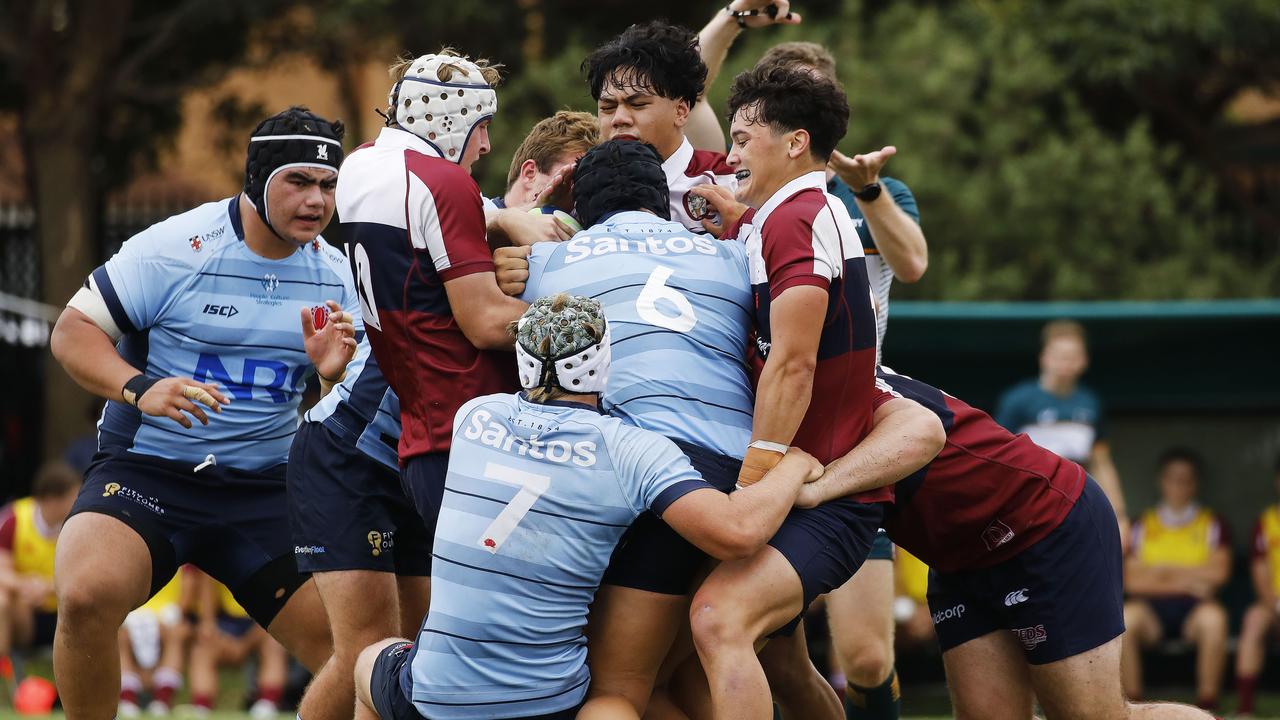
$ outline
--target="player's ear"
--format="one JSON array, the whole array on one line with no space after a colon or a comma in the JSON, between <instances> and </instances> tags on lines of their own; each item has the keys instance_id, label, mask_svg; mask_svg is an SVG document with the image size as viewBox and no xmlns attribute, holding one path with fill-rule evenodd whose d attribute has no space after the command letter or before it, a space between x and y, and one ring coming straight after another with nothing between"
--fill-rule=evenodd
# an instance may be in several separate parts
<instances>
[{"instance_id":1,"label":"player's ear","mask_svg":"<svg viewBox=\"0 0 1280 720\"><path fill-rule=\"evenodd\" d=\"M519 173L519 177L527 183L532 182L539 172L536 162L532 159L526 159L521 165Z\"/></svg>"},{"instance_id":2,"label":"player's ear","mask_svg":"<svg viewBox=\"0 0 1280 720\"><path fill-rule=\"evenodd\" d=\"M810 136L807 130L799 129L789 133L788 141L788 157L794 159L800 157L801 155L810 151Z\"/></svg>"},{"instance_id":3,"label":"player's ear","mask_svg":"<svg viewBox=\"0 0 1280 720\"><path fill-rule=\"evenodd\" d=\"M690 104L685 100L679 100L676 104L675 111L676 119L675 123L677 127L682 127L687 123L691 108Z\"/></svg>"}]
</instances>

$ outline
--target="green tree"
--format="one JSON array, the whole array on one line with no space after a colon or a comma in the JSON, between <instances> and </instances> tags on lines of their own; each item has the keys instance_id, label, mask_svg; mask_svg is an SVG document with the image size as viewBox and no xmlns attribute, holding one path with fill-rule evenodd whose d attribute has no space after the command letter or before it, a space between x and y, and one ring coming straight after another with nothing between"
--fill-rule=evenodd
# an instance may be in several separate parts
<instances>
[{"instance_id":1,"label":"green tree","mask_svg":"<svg viewBox=\"0 0 1280 720\"><path fill-rule=\"evenodd\" d=\"M34 206L42 254L42 294L45 302L60 307L71 297L98 259L96 241L105 190L122 185L138 167L151 160L181 123L179 101L187 90L213 81L242 58L250 25L278 10L279 2L244 0L169 2L165 0L35 0L0 4L0 110L17 114L30 200ZM84 432L84 394L49 356L46 367L44 444L47 456L59 453L68 441Z\"/></svg>"}]
</instances>

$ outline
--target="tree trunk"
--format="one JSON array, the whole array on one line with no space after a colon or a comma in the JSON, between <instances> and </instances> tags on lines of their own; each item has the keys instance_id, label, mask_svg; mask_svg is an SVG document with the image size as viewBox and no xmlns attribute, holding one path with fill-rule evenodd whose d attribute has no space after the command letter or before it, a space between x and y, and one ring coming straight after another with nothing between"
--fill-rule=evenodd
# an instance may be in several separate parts
<instances>
[{"instance_id":1,"label":"tree trunk","mask_svg":"<svg viewBox=\"0 0 1280 720\"><path fill-rule=\"evenodd\" d=\"M41 239L42 297L45 303L58 307L63 306L82 284L97 260L94 213L97 206L95 188L85 165L92 149L69 142L45 142L37 140L28 144L28 157L34 178L37 229ZM60 457L70 441L92 430L85 411L94 398L72 380L50 353L46 356L44 395L44 457L50 458Z\"/></svg>"}]
</instances>

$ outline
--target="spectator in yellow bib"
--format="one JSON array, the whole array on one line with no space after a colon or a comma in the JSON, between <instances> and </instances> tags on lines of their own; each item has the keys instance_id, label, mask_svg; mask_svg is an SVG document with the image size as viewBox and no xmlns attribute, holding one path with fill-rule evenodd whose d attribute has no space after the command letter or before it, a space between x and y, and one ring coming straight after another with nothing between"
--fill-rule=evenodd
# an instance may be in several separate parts
<instances>
[{"instance_id":1,"label":"spectator in yellow bib","mask_svg":"<svg viewBox=\"0 0 1280 720\"><path fill-rule=\"evenodd\" d=\"M1197 703L1204 709L1215 708L1225 663L1228 626L1226 611L1214 597L1230 575L1231 554L1227 528L1219 516L1197 502L1197 487L1203 464L1197 454L1185 448L1172 448L1160 457L1158 478L1161 501L1155 508L1146 511L1132 527L1132 538L1125 566L1126 606L1122 669L1124 689L1129 698L1139 699L1142 693L1140 651L1167 638L1182 638L1196 646Z\"/></svg>"},{"instance_id":2,"label":"spectator in yellow bib","mask_svg":"<svg viewBox=\"0 0 1280 720\"><path fill-rule=\"evenodd\" d=\"M82 483L81 475L63 461L52 461L43 465L35 477L31 496L19 499L0 511L0 672L12 673L9 655L15 650L51 644L56 623L57 602L53 590L55 542Z\"/></svg>"},{"instance_id":3,"label":"spectator in yellow bib","mask_svg":"<svg viewBox=\"0 0 1280 720\"><path fill-rule=\"evenodd\" d=\"M1253 538L1250 567L1256 599L1246 612L1238 641L1236 669L1236 683L1238 699L1237 716L1249 716L1253 714L1257 677L1261 672L1266 655L1267 641L1276 626L1277 615L1280 611L1280 504L1273 504L1262 513L1256 525ZM1280 459L1277 459L1274 480L1280 494Z\"/></svg>"}]
</instances>

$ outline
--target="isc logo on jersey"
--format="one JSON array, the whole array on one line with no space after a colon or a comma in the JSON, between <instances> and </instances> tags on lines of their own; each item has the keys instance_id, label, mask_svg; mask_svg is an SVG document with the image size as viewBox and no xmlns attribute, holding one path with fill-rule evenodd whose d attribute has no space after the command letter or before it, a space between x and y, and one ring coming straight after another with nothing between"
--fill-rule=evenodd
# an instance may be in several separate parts
<instances>
[{"instance_id":1,"label":"isc logo on jersey","mask_svg":"<svg viewBox=\"0 0 1280 720\"><path fill-rule=\"evenodd\" d=\"M681 235L668 235L643 239L607 236L580 236L566 243L567 254L564 260L566 265L594 256L623 252L634 252L661 256L686 254L695 252L714 256L717 252L715 241L707 238Z\"/></svg>"},{"instance_id":2,"label":"isc logo on jersey","mask_svg":"<svg viewBox=\"0 0 1280 720\"><path fill-rule=\"evenodd\" d=\"M545 443L536 439L528 440L509 433L505 427L493 421L490 412L483 410L477 410L470 417L463 436L504 452L559 463L571 462L580 467L590 467L596 463L596 444L592 441L586 440L570 445L567 441L555 440Z\"/></svg>"}]
</instances>

